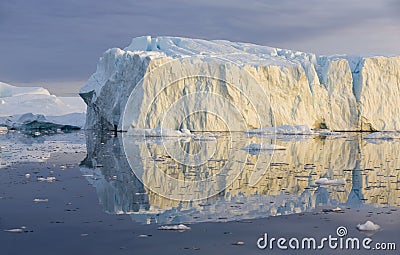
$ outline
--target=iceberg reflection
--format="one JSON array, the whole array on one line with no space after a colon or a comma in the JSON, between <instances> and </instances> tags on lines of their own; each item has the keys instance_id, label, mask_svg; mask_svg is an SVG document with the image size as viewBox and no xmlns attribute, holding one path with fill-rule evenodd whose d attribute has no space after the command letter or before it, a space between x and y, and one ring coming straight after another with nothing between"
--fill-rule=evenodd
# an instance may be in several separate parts
<instances>
[{"instance_id":1,"label":"iceberg reflection","mask_svg":"<svg viewBox=\"0 0 400 255\"><path fill-rule=\"evenodd\" d=\"M130 214L134 221L146 223L171 223L239 220L312 211L319 207L341 206L354 207L390 205L399 207L400 189L400 142L390 141L374 144L362 139L360 134L349 134L338 137L321 137L317 136L291 140L289 136L278 137L275 144L287 149L264 154L250 153L240 149L251 143L273 143L272 139L264 137L248 137L242 133L220 134L215 139L169 138L155 138L147 139L118 135L102 135L87 133L87 156L81 165L81 171L96 189L100 202L107 213L116 214ZM345 185L319 186L314 184L320 178L337 179L345 179ZM165 180L165 175L177 181L172 183Z\"/></svg>"}]
</instances>

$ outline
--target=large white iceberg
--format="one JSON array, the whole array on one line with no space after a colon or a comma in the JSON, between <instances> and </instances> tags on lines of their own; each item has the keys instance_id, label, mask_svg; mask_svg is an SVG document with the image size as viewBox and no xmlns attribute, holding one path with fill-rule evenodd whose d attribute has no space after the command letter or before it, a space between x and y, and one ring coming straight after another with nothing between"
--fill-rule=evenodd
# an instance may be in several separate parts
<instances>
[{"instance_id":1,"label":"large white iceberg","mask_svg":"<svg viewBox=\"0 0 400 255\"><path fill-rule=\"evenodd\" d=\"M17 87L4 83L0 82L0 126L5 126L9 128L20 129L32 129L61 128L72 129L81 128L84 126L86 115L86 106L81 98L77 97L57 97L50 94L48 90L38 87Z\"/></svg>"},{"instance_id":2,"label":"large white iceberg","mask_svg":"<svg viewBox=\"0 0 400 255\"><path fill-rule=\"evenodd\" d=\"M172 37L154 37L146 36L133 39L131 44L124 49L114 48L106 51L98 63L97 70L79 93L88 105L87 129L110 129L127 130L131 128L149 129L163 127L178 130L183 128L191 130L212 131L239 131L285 125L305 125L313 129L326 128L335 131L381 130L400 130L400 115L398 115L400 87L400 57L381 57L319 56L314 54L250 44L217 40L213 41Z\"/></svg>"}]
</instances>

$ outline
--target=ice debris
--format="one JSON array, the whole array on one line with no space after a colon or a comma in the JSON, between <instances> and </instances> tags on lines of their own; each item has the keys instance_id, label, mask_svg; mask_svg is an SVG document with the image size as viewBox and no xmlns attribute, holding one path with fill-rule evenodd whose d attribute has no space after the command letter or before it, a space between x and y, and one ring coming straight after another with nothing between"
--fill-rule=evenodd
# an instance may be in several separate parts
<instances>
[{"instance_id":1,"label":"ice debris","mask_svg":"<svg viewBox=\"0 0 400 255\"><path fill-rule=\"evenodd\" d=\"M346 182L344 178L340 179L337 179L331 180L327 178L321 178L316 181L315 182L316 185L345 185Z\"/></svg>"},{"instance_id":2,"label":"ice debris","mask_svg":"<svg viewBox=\"0 0 400 255\"><path fill-rule=\"evenodd\" d=\"M192 228L190 227L189 227L183 224L178 224L180 225L171 225L161 226L157 229L162 230L189 230Z\"/></svg>"},{"instance_id":3,"label":"ice debris","mask_svg":"<svg viewBox=\"0 0 400 255\"><path fill-rule=\"evenodd\" d=\"M374 223L371 221L367 221L363 224L359 224L357 225L357 229L360 231L376 231L380 229L380 226L379 225Z\"/></svg>"}]
</instances>

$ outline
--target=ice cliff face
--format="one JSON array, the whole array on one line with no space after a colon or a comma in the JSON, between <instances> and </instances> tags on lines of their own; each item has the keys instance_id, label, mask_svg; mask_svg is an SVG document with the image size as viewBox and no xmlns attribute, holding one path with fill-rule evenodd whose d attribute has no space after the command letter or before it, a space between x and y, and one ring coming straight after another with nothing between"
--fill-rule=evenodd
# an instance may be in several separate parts
<instances>
[{"instance_id":1,"label":"ice cliff face","mask_svg":"<svg viewBox=\"0 0 400 255\"><path fill-rule=\"evenodd\" d=\"M314 54L228 41L209 41L194 39L167 37L141 37L133 39L130 45L123 50L115 48L105 52L98 65L97 70L81 90L80 94L88 106L86 129L110 129L127 130L131 128L152 128L163 127L175 129L186 128L192 130L224 130L239 131L276 125L307 125L312 128L326 127L333 130L400 130L400 115L397 114L400 91L400 57L380 57L318 56Z\"/></svg>"}]
</instances>

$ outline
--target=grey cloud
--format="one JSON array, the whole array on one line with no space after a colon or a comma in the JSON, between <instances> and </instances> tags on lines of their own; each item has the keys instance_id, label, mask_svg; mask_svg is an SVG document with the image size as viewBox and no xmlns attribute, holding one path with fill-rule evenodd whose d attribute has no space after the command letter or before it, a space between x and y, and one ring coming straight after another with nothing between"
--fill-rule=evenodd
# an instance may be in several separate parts
<instances>
[{"instance_id":1,"label":"grey cloud","mask_svg":"<svg viewBox=\"0 0 400 255\"><path fill-rule=\"evenodd\" d=\"M0 81L34 82L40 80L85 80L94 71L98 58L109 47L125 47L133 37L144 35L165 35L184 36L208 39L223 39L250 42L280 47L281 45L296 48L296 42L337 32L346 27L359 26L366 22L384 18L393 20L393 24L399 21L392 9L393 0L376 1L358 0L351 1L345 0L301 0L297 1L283 0L278 1L274 0L263 1L259 0L213 0L195 1L173 0L150 0L146 1L132 0L113 1L105 0L3 0L0 4ZM335 41L330 45L322 45L314 51L321 52L334 48ZM382 48L382 54L393 49Z\"/></svg>"}]
</instances>

